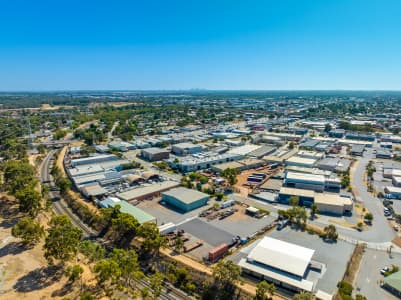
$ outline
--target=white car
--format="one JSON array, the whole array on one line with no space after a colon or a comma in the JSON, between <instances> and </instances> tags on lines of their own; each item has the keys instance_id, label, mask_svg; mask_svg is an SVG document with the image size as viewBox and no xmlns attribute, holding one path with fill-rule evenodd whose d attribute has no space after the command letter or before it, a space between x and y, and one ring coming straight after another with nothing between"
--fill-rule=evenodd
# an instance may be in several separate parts
<instances>
[{"instance_id":1,"label":"white car","mask_svg":"<svg viewBox=\"0 0 401 300\"><path fill-rule=\"evenodd\" d=\"M384 267L384 268L380 270L380 273L383 275L390 270L389 269L388 267Z\"/></svg>"}]
</instances>

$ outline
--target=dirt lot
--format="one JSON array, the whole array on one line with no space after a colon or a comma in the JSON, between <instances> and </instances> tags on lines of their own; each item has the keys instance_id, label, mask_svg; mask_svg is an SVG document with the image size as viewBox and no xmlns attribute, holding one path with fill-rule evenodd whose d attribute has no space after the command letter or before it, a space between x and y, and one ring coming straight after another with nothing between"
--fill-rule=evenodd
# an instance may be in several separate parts
<instances>
[{"instance_id":1,"label":"dirt lot","mask_svg":"<svg viewBox=\"0 0 401 300\"><path fill-rule=\"evenodd\" d=\"M55 266L49 266L43 255L43 242L30 249L26 249L20 245L19 240L15 238L11 235L11 228L17 222L19 217L18 209L11 198L1 194L0 197L0 292L0 298L5 300L24 299L60 299L67 297L72 299L76 298L79 293L78 287L74 287L67 284L67 279L59 268ZM90 285L94 284L94 278L88 267L84 266L84 272L82 278L86 285ZM46 223L46 216L41 216L41 223Z\"/></svg>"},{"instance_id":2,"label":"dirt lot","mask_svg":"<svg viewBox=\"0 0 401 300\"><path fill-rule=\"evenodd\" d=\"M269 175L270 170L268 166L263 169L257 169L259 170L253 169L247 170L240 173L237 177L237 182L234 186L234 189L243 197L247 197L249 192L252 192L254 188L253 186L249 186L247 180L248 176L252 175L252 173L263 173L267 174L266 180L270 177L271 173Z\"/></svg>"}]
</instances>

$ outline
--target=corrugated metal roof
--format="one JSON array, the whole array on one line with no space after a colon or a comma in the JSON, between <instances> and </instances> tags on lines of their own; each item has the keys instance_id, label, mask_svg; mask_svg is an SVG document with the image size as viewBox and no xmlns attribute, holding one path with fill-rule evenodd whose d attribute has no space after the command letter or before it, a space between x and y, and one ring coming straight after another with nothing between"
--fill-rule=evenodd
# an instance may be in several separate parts
<instances>
[{"instance_id":1,"label":"corrugated metal roof","mask_svg":"<svg viewBox=\"0 0 401 300\"><path fill-rule=\"evenodd\" d=\"M303 277L315 251L311 249L268 237L264 237L250 253L247 258L252 261L252 260L267 266L270 266L276 269L284 271L298 276Z\"/></svg>"},{"instance_id":2,"label":"corrugated metal roof","mask_svg":"<svg viewBox=\"0 0 401 300\"><path fill-rule=\"evenodd\" d=\"M136 188L120 193L117 194L117 197L127 201L131 200L148 195L149 194L175 187L179 185L179 183L174 181L164 181L159 183L158 183L147 186Z\"/></svg>"},{"instance_id":3,"label":"corrugated metal roof","mask_svg":"<svg viewBox=\"0 0 401 300\"><path fill-rule=\"evenodd\" d=\"M104 207L115 207L116 205L120 205L120 212L129 214L135 218L141 224L148 222L155 222L156 218L155 217L136 207L125 201L120 200L117 198L113 197L109 197L102 201L100 205Z\"/></svg>"},{"instance_id":4,"label":"corrugated metal roof","mask_svg":"<svg viewBox=\"0 0 401 300\"><path fill-rule=\"evenodd\" d=\"M204 197L209 197L209 195L195 190L182 187L178 187L173 189L172 189L163 193L163 195L167 195L176 199L186 204L190 204L197 201L206 198Z\"/></svg>"}]
</instances>

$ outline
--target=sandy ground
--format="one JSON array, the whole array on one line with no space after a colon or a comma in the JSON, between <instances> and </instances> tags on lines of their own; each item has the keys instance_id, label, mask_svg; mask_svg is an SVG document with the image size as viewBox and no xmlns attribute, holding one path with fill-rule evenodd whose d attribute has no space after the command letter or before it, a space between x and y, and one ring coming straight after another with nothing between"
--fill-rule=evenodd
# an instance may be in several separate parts
<instances>
[{"instance_id":1,"label":"sandy ground","mask_svg":"<svg viewBox=\"0 0 401 300\"><path fill-rule=\"evenodd\" d=\"M61 291L66 282L66 278L60 278L60 275L54 273L54 269L48 267L47 263L43 256L43 243L37 245L33 248L27 250L20 246L19 241L11 236L11 228L17 221L19 216L17 207L6 200L2 194L0 221L0 299L48 299L54 296L57 291ZM56 299L63 297L54 297Z\"/></svg>"},{"instance_id":2,"label":"sandy ground","mask_svg":"<svg viewBox=\"0 0 401 300\"><path fill-rule=\"evenodd\" d=\"M0 299L4 300L25 299L61 299L65 297L72 299L76 299L79 295L80 283L69 285L66 278L61 270L54 266L49 266L44 257L43 247L44 241L32 248L28 249L21 247L18 239L14 238L11 234L12 227L18 220L21 216L18 212L18 208L12 198L1 194L0 199ZM85 264L80 263L84 270L82 277L82 283L88 286L95 286L96 282L94 276L89 267ZM45 224L48 219L45 215L39 215L40 223ZM76 262L72 263L82 262L83 258L79 255Z\"/></svg>"}]
</instances>

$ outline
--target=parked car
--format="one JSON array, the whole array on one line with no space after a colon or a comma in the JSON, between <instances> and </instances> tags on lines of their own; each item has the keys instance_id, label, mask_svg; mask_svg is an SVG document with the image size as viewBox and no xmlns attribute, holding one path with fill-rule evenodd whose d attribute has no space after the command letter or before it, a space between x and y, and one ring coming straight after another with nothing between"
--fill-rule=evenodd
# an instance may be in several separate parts
<instances>
[{"instance_id":1,"label":"parked car","mask_svg":"<svg viewBox=\"0 0 401 300\"><path fill-rule=\"evenodd\" d=\"M390 270L389 269L388 267L384 267L384 268L380 270L380 273L383 275Z\"/></svg>"},{"instance_id":2,"label":"parked car","mask_svg":"<svg viewBox=\"0 0 401 300\"><path fill-rule=\"evenodd\" d=\"M396 219L392 216L390 216L386 219L389 220L394 220Z\"/></svg>"},{"instance_id":3,"label":"parked car","mask_svg":"<svg viewBox=\"0 0 401 300\"><path fill-rule=\"evenodd\" d=\"M399 230L399 226L398 225L394 225L393 228L394 230L398 232Z\"/></svg>"}]
</instances>

